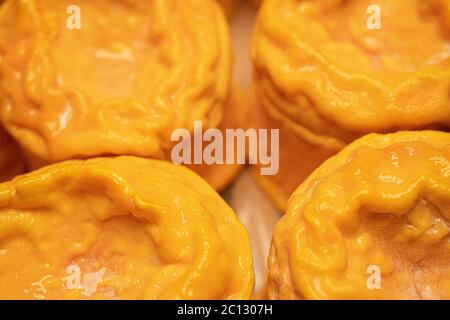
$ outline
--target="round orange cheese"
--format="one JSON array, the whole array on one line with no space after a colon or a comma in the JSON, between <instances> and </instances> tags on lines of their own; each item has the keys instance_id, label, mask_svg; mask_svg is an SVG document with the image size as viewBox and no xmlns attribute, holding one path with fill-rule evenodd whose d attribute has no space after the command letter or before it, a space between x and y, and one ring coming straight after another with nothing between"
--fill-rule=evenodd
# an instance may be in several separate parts
<instances>
[{"instance_id":1,"label":"round orange cheese","mask_svg":"<svg viewBox=\"0 0 450 320\"><path fill-rule=\"evenodd\" d=\"M206 182L189 169L166 162L133 157L119 157L62 162L16 178L0 185L0 299L250 299L254 282L251 251L247 233L232 210Z\"/></svg>"},{"instance_id":2,"label":"round orange cheese","mask_svg":"<svg viewBox=\"0 0 450 320\"><path fill-rule=\"evenodd\" d=\"M228 26L222 11L215 1L195 0L160 0L144 1L128 0L68 1L4 1L0 11L0 48L1 54L0 79L0 117L6 129L20 144L32 168L69 159L113 155L130 155L170 160L170 152L175 143L171 138L175 129L184 128L193 131L194 121L202 121L204 129L235 127L234 110L238 103L231 91L231 50ZM236 166L218 166L214 172L208 168L199 169L219 189L224 188L232 179L237 171Z\"/></svg>"},{"instance_id":3,"label":"round orange cheese","mask_svg":"<svg viewBox=\"0 0 450 320\"><path fill-rule=\"evenodd\" d=\"M326 159L360 136L373 132L387 133L401 130L436 129L449 131L450 124L450 0L383 0L379 1L359 0L308 1L298 0L266 0L261 8L253 37L252 56L255 72L254 90L255 94L253 126L264 128L280 128L280 173L272 177L258 177L262 184L282 209L289 195L312 171Z\"/></svg>"},{"instance_id":4,"label":"round orange cheese","mask_svg":"<svg viewBox=\"0 0 450 320\"><path fill-rule=\"evenodd\" d=\"M384 135L370 134L352 143L313 172L290 197L286 214L276 226L269 258L268 298L276 299L450 299L450 201L450 134L436 131L413 131Z\"/></svg>"}]
</instances>

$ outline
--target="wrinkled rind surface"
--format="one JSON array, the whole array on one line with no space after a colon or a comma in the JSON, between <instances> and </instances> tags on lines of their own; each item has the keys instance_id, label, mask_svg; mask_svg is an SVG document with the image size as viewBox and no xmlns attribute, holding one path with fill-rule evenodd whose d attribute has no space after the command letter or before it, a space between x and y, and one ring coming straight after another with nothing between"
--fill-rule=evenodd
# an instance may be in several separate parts
<instances>
[{"instance_id":1,"label":"wrinkled rind surface","mask_svg":"<svg viewBox=\"0 0 450 320\"><path fill-rule=\"evenodd\" d=\"M435 129L448 131L450 127L450 0L400 1L377 1L381 9L381 30L369 30L366 25L370 1L339 1L267 0L261 8L253 37L252 56L255 73L254 79L255 115L252 126L264 128L280 128L280 173L273 177L259 177L263 185L280 208L285 208L286 201L297 185L307 177L311 170L352 141L369 132L392 132L400 130L410 130ZM418 43L426 43L430 45L417 47ZM301 156L297 150L306 150Z\"/></svg>"},{"instance_id":2,"label":"wrinkled rind surface","mask_svg":"<svg viewBox=\"0 0 450 320\"><path fill-rule=\"evenodd\" d=\"M293 122L307 126L317 133L325 133L339 137L343 133L349 135L374 131L388 131L434 125L450 126L449 92L450 88L450 33L449 22L450 0L438 0L413 1L407 0L378 2L382 16L380 32L369 30L367 24L369 1L341 1L270 0L265 2L259 16L253 43L252 56L256 69L256 78L263 105L275 109ZM417 43L426 43L430 45L417 48Z\"/></svg>"},{"instance_id":3,"label":"wrinkled rind surface","mask_svg":"<svg viewBox=\"0 0 450 320\"><path fill-rule=\"evenodd\" d=\"M2 57L0 68L2 109L1 118L6 128L20 143L33 167L72 158L83 158L105 155L132 155L160 158L171 148L170 135L175 128L192 128L194 120L203 120L203 128L218 127L223 119L230 85L231 53L227 25L222 13L215 1L193 0L182 1L168 0L136 1L65 1L35 0L31 1L5 1L0 12L0 46ZM73 3L81 7L81 30L66 29L67 7Z\"/></svg>"},{"instance_id":4,"label":"wrinkled rind surface","mask_svg":"<svg viewBox=\"0 0 450 320\"><path fill-rule=\"evenodd\" d=\"M188 169L165 162L131 157L120 157L62 162L16 178L0 185L0 242L5 250L0 257L0 297L7 298L40 298L64 299L68 298L171 299L247 299L251 297L254 281L250 244L245 230L232 211L215 191L202 179ZM85 297L78 291L68 290L62 284L66 275L64 269L76 259L83 266L89 261L98 268L106 267L108 271L103 282L97 286L96 296ZM108 223L114 223L115 219L126 219L116 225L115 229L107 229ZM45 290L36 289L36 283L46 284ZM141 244L147 240L150 248L143 248ZM146 258L142 261L138 260L140 252ZM134 235L143 239L135 242ZM110 250L115 254L105 257ZM14 255L20 257L15 260L10 259ZM108 237L101 248L97 247ZM6 246L14 242L16 247Z\"/></svg>"},{"instance_id":5,"label":"wrinkled rind surface","mask_svg":"<svg viewBox=\"0 0 450 320\"><path fill-rule=\"evenodd\" d=\"M22 158L16 146L12 140L0 126L0 182L6 181L11 179L16 176L24 172L24 163Z\"/></svg>"},{"instance_id":6,"label":"wrinkled rind surface","mask_svg":"<svg viewBox=\"0 0 450 320\"><path fill-rule=\"evenodd\" d=\"M371 134L356 141L321 165L290 197L286 214L276 226L269 257L268 297L272 299L446 299L450 299L450 237L450 133L424 131L420 132L403 132L386 135ZM367 268L374 264L381 268L381 290L369 290Z\"/></svg>"}]
</instances>

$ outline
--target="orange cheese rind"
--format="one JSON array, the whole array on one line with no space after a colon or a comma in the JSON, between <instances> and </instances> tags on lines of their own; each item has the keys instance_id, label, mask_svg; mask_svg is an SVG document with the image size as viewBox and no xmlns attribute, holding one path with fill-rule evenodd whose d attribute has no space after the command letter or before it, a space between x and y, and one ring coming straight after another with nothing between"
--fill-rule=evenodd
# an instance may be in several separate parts
<instances>
[{"instance_id":1,"label":"orange cheese rind","mask_svg":"<svg viewBox=\"0 0 450 320\"><path fill-rule=\"evenodd\" d=\"M385 135L371 134L359 139L325 162L306 179L290 198L286 214L277 225L274 232L269 261L268 297L275 299L450 299L449 279L450 275L450 134L432 131L417 132L402 132ZM374 266L380 269L381 287L375 289L370 287L370 269Z\"/></svg>"},{"instance_id":2,"label":"orange cheese rind","mask_svg":"<svg viewBox=\"0 0 450 320\"><path fill-rule=\"evenodd\" d=\"M133 157L117 157L62 162L16 178L0 185L0 298L9 299L250 299L253 290L254 278L250 245L247 234L232 210L204 180L188 169L165 162ZM81 279L73 279L73 270L77 271Z\"/></svg>"},{"instance_id":3,"label":"orange cheese rind","mask_svg":"<svg viewBox=\"0 0 450 320\"><path fill-rule=\"evenodd\" d=\"M450 0L436 0L362 1L344 1L268 0L261 6L254 33L251 54L254 67L254 109L260 119L253 119L252 125L257 127L280 128L280 173L274 177L258 177L270 195L284 211L287 199L297 185L303 181L317 166L355 139L372 132L386 133L402 130L448 130L450 126L449 92L450 88ZM380 11L379 30L367 27L372 20L374 4Z\"/></svg>"},{"instance_id":4,"label":"orange cheese rind","mask_svg":"<svg viewBox=\"0 0 450 320\"><path fill-rule=\"evenodd\" d=\"M220 127L228 108L227 101L230 89L231 65L230 37L226 20L215 1L194 0L110 1L34 1L5 1L0 10L1 88L1 118L6 128L21 145L33 167L74 158L86 158L105 155L134 155L162 159L173 146L170 137L174 129L185 128L192 130L195 120L202 120L204 129ZM80 29L71 29L66 26L71 23L67 7L77 5L80 9Z\"/></svg>"},{"instance_id":5,"label":"orange cheese rind","mask_svg":"<svg viewBox=\"0 0 450 320\"><path fill-rule=\"evenodd\" d=\"M449 47L450 25L450 0L438 0L412 1L406 0L377 2L381 11L380 30L372 30L367 27L369 1L340 1L268 0L260 12L253 42L252 55L257 74L256 79L263 104L267 107L276 108L293 122L308 126L316 132L334 135L336 127L350 134L356 132L384 131L434 125L450 126L450 110L448 106L448 93L450 89ZM427 46L417 47L417 43L427 43Z\"/></svg>"}]
</instances>

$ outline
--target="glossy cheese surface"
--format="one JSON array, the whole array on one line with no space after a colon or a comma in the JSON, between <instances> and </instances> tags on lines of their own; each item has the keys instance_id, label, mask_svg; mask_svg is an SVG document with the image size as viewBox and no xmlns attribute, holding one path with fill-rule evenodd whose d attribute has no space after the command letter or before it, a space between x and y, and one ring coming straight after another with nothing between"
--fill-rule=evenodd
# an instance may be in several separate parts
<instances>
[{"instance_id":1,"label":"glossy cheese surface","mask_svg":"<svg viewBox=\"0 0 450 320\"><path fill-rule=\"evenodd\" d=\"M247 299L251 297L254 281L250 244L245 230L232 211L221 198L204 180L188 169L165 162L132 157L120 157L62 162L16 178L0 185L0 299Z\"/></svg>"},{"instance_id":2,"label":"glossy cheese surface","mask_svg":"<svg viewBox=\"0 0 450 320\"><path fill-rule=\"evenodd\" d=\"M283 117L294 125L299 124L316 134L328 134L344 141L358 133L378 132L438 125L450 127L449 93L450 89L450 0L382 0L374 2L369 0L347 1L342 0L322 1L282 0L267 0L260 11L253 43L252 56L256 70L257 90L264 106L279 117ZM373 4L379 9L379 29L371 27L375 22Z\"/></svg>"},{"instance_id":3,"label":"glossy cheese surface","mask_svg":"<svg viewBox=\"0 0 450 320\"><path fill-rule=\"evenodd\" d=\"M324 163L294 192L289 201L287 211L275 229L269 260L270 272L268 286L268 297L274 299L450 299L450 134L431 131L417 132L403 132L386 135L371 134L358 140ZM372 273L377 267L380 272L381 287L375 289L371 287Z\"/></svg>"},{"instance_id":4,"label":"glossy cheese surface","mask_svg":"<svg viewBox=\"0 0 450 320\"><path fill-rule=\"evenodd\" d=\"M0 49L1 53L0 76L1 118L6 128L22 146L33 167L73 158L85 158L106 155L132 155L156 158L166 158L172 144L170 140L173 130L179 128L193 129L194 120L201 120L205 128L217 128L223 120L230 88L231 53L227 23L217 3L211 0L156 0L142 1L130 0L62 1L44 0L20 1L4 1L0 11ZM80 29L75 28L77 6L79 10Z\"/></svg>"},{"instance_id":5,"label":"glossy cheese surface","mask_svg":"<svg viewBox=\"0 0 450 320\"><path fill-rule=\"evenodd\" d=\"M388 133L403 130L435 130L450 131L450 0L381 0L377 1L361 0L319 0L315 1L299 0L267 0L262 4L257 20L252 42L252 59L254 67L252 126L260 128L280 128L280 171L276 176L258 177L260 183L280 209L284 210L288 197L303 180L325 160L356 139L371 132Z\"/></svg>"}]
</instances>

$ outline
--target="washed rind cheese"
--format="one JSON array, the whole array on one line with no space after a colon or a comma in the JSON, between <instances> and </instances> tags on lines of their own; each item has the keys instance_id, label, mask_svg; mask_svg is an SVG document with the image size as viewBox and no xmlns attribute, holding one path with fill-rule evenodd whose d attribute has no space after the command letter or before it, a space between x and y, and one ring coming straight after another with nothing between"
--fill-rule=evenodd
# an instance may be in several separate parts
<instances>
[{"instance_id":1,"label":"washed rind cheese","mask_svg":"<svg viewBox=\"0 0 450 320\"><path fill-rule=\"evenodd\" d=\"M269 259L268 298L276 299L450 299L450 133L424 131L420 132L402 132L387 135L371 134L359 139L325 162L293 193L289 200L286 214L275 228Z\"/></svg>"},{"instance_id":2,"label":"washed rind cheese","mask_svg":"<svg viewBox=\"0 0 450 320\"><path fill-rule=\"evenodd\" d=\"M356 1L340 1L267 0L262 6L258 17L252 44L252 57L255 73L254 79L253 126L263 128L280 128L280 173L272 177L257 177L263 187L281 208L285 208L286 200L296 187L301 182L326 159L357 138L372 132L386 133L407 130L435 129L449 131L450 124L450 0L440 0Z\"/></svg>"},{"instance_id":3,"label":"washed rind cheese","mask_svg":"<svg viewBox=\"0 0 450 320\"><path fill-rule=\"evenodd\" d=\"M130 155L161 159L170 159L170 152L175 142L170 140L175 129L186 128L192 132L195 120L202 121L204 129L233 127L236 102L233 98L231 82L231 50L228 26L222 11L216 1L194 0L154 0L144 1L128 0L68 1L35 0L31 1L5 1L0 10L0 45L1 53L0 76L1 100L0 117L6 129L18 141L32 169L68 159L88 158L106 155ZM216 171L218 176L215 188L224 188L232 178L234 174L222 174L220 169L235 172L235 166L220 166Z\"/></svg>"},{"instance_id":4,"label":"washed rind cheese","mask_svg":"<svg viewBox=\"0 0 450 320\"><path fill-rule=\"evenodd\" d=\"M0 299L250 299L254 282L251 252L248 236L232 210L205 181L189 169L166 162L134 157L117 157L62 162L16 178L0 185Z\"/></svg>"}]
</instances>

